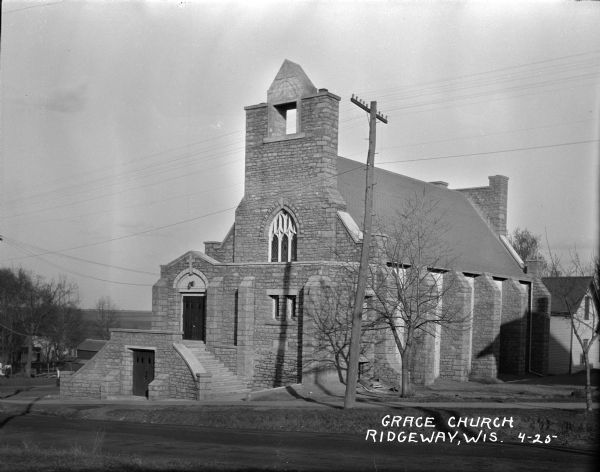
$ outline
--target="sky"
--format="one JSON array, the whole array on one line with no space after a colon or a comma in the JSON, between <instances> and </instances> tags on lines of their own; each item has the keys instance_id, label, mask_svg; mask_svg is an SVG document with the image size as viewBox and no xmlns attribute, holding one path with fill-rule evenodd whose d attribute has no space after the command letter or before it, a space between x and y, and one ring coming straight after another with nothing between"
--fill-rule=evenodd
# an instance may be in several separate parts
<instances>
[{"instance_id":1,"label":"sky","mask_svg":"<svg viewBox=\"0 0 600 472\"><path fill-rule=\"evenodd\" d=\"M204 250L204 241L222 240L234 221L234 211L243 194L245 106L266 101L267 90L285 58L300 64L313 83L340 96L339 155L364 162L368 145L368 123L365 113L349 102L352 93L367 101L375 100L390 123L378 126L376 166L426 181L447 181L450 188L486 186L490 175L508 175L508 229L528 228L567 263L570 251L577 250L584 259L597 252L600 106L600 2L549 1L511 2L260 1L256 2L158 1L3 1L0 52L0 128L0 267L24 268L49 279L65 276L78 286L81 307L92 308L100 297L109 296L120 309L151 310L151 287L159 279L160 267L190 250Z\"/></svg>"}]
</instances>

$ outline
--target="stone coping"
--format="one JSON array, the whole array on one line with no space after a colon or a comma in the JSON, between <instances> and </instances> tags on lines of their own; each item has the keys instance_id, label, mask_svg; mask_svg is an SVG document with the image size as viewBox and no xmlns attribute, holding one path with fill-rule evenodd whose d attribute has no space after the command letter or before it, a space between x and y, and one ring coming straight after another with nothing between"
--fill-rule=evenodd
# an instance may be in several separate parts
<instances>
[{"instance_id":1,"label":"stone coping","mask_svg":"<svg viewBox=\"0 0 600 472\"><path fill-rule=\"evenodd\" d=\"M210 375L201 363L190 350L189 348L182 343L173 343L174 348L185 362L194 377L201 376L205 377Z\"/></svg>"},{"instance_id":2,"label":"stone coping","mask_svg":"<svg viewBox=\"0 0 600 472\"><path fill-rule=\"evenodd\" d=\"M270 262L266 261L256 262L221 262L217 261L215 265L223 267L248 267L252 266L257 267L262 266L267 267L291 265L296 266L308 266L313 265L335 267L359 266L359 262L335 261L304 261L282 262ZM528 283L532 282L536 278L527 274L518 277L501 274L449 268L444 270L461 273L466 276L473 276L488 275L494 278L509 279L521 281ZM160 266L166 268L170 265L165 266Z\"/></svg>"}]
</instances>

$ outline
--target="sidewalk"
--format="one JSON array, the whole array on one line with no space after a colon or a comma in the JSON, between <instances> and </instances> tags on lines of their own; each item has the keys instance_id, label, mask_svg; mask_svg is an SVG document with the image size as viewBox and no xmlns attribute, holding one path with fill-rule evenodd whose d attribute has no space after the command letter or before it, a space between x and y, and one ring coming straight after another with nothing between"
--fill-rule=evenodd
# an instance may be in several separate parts
<instances>
[{"instance_id":1,"label":"sidewalk","mask_svg":"<svg viewBox=\"0 0 600 472\"><path fill-rule=\"evenodd\" d=\"M244 406L255 409L268 408L276 409L287 408L342 408L344 403L344 386L340 384L331 384L324 386L295 384L291 386L256 391L249 394L234 394L216 399L195 401L189 400L163 400L151 401L141 397L123 396L100 400L90 399L60 399L58 387L51 385L16 387L13 392L5 388L0 389L0 411L14 407L28 406L29 410L42 412L47 410L68 409L86 406L91 407L120 407L127 406L134 409L142 409L165 408L171 406L201 407ZM572 395L581 387L569 385L563 386L516 385L507 383L495 384L441 382L432 387L418 390L413 397L407 399L399 397L397 393L385 392L369 392L363 389L357 391L356 408L400 408L404 407L489 409L536 409L585 410L585 397ZM594 409L598 409L599 404L596 400L593 405Z\"/></svg>"}]
</instances>

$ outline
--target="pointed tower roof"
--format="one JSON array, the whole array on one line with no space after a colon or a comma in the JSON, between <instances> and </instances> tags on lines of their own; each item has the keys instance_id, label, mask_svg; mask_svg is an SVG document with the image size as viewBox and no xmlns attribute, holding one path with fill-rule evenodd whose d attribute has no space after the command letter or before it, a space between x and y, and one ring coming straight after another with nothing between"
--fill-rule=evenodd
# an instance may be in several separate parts
<instances>
[{"instance_id":1,"label":"pointed tower roof","mask_svg":"<svg viewBox=\"0 0 600 472\"><path fill-rule=\"evenodd\" d=\"M316 88L303 70L300 65L285 59L273 82L269 88L267 94L267 101L270 103L279 103L289 101L294 101L302 97L318 93Z\"/></svg>"}]
</instances>

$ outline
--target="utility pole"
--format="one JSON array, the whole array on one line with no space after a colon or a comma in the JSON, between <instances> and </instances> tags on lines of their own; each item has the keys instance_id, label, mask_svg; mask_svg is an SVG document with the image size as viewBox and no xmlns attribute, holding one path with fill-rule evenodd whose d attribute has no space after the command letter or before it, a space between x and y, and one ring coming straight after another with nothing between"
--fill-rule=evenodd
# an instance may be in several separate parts
<instances>
[{"instance_id":1,"label":"utility pole","mask_svg":"<svg viewBox=\"0 0 600 472\"><path fill-rule=\"evenodd\" d=\"M366 174L365 204L364 213L363 233L359 271L353 310L349 361L347 373L344 408L352 408L355 403L359 364L362 315L368 272L372 219L373 197L373 174L376 139L376 123L378 119L387 125L387 118L377 112L377 101L371 101L369 106L363 101L352 95L351 102L369 113L369 146L367 159Z\"/></svg>"}]
</instances>

